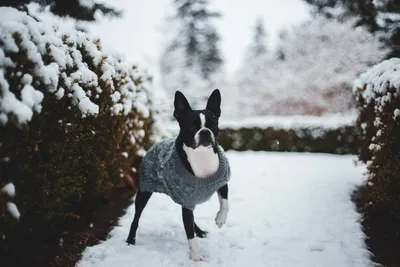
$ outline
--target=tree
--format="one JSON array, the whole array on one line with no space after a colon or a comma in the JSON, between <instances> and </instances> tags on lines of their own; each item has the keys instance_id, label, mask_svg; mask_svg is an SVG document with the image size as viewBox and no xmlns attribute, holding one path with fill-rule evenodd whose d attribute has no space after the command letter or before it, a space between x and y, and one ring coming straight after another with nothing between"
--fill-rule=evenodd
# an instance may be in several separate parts
<instances>
[{"instance_id":1,"label":"tree","mask_svg":"<svg viewBox=\"0 0 400 267\"><path fill-rule=\"evenodd\" d=\"M204 79L209 79L212 74L217 72L220 68L223 61L221 57L220 52L218 45L220 38L214 27L210 27L205 35L204 54L201 58L201 71Z\"/></svg>"},{"instance_id":2,"label":"tree","mask_svg":"<svg viewBox=\"0 0 400 267\"><path fill-rule=\"evenodd\" d=\"M186 64L189 68L198 64L201 70L202 75L204 79L208 79L212 73L216 71L221 66L222 62L218 46L220 38L215 28L211 23L211 19L220 17L220 13L209 11L207 7L210 2L207 0L175 0L174 2L177 8L176 18L180 24L180 30L179 35L183 35L180 45L184 45L186 52ZM174 47L177 45L174 41Z\"/></svg>"},{"instance_id":3,"label":"tree","mask_svg":"<svg viewBox=\"0 0 400 267\"><path fill-rule=\"evenodd\" d=\"M172 95L177 90L181 90L197 100L202 101L209 95L210 88L221 77L223 61L219 48L220 37L212 21L220 16L219 13L208 10L209 0L173 0L176 7L176 14L168 22L169 31L173 30L174 34L171 36L167 46L163 53L160 61L160 65L163 83L166 91Z\"/></svg>"},{"instance_id":4,"label":"tree","mask_svg":"<svg viewBox=\"0 0 400 267\"><path fill-rule=\"evenodd\" d=\"M258 113L258 108L255 108L252 104L255 100L256 96L264 94L267 90L267 82L265 79L265 74L271 62L271 59L267 47L267 37L268 35L265 29L262 18L258 18L254 26L252 38L247 48L242 65L235 76L237 77L236 90L239 95L236 100L241 114L245 114Z\"/></svg>"},{"instance_id":5,"label":"tree","mask_svg":"<svg viewBox=\"0 0 400 267\"><path fill-rule=\"evenodd\" d=\"M54 14L61 17L70 17L76 20L83 21L95 21L95 13L98 11L102 13L103 15L113 17L117 17L121 15L121 12L114 9L103 4L97 3L93 0L3 0L0 2L0 6L6 6L13 7L19 10L27 11L27 5L30 3L36 3L43 9L49 6L49 10Z\"/></svg>"},{"instance_id":6,"label":"tree","mask_svg":"<svg viewBox=\"0 0 400 267\"><path fill-rule=\"evenodd\" d=\"M317 16L310 21L300 26L294 28L279 46L279 50L283 51L285 59L273 69L269 69L270 73L266 75L273 86L275 103L270 105L270 110L276 110L282 113L295 113L316 114L343 112L348 111L352 106L351 88L353 80L370 66L382 60L387 54L384 44L368 32L366 28L360 26L355 28L356 19L347 19L340 22L336 20ZM287 110L287 106L291 106L293 110ZM285 73L279 76L281 72Z\"/></svg>"},{"instance_id":7,"label":"tree","mask_svg":"<svg viewBox=\"0 0 400 267\"><path fill-rule=\"evenodd\" d=\"M346 19L341 22L335 19L329 19L323 16L315 16L314 18L286 32L278 45L277 50L281 52L284 57L280 59L272 57L268 62L264 72L253 77L247 73L248 81L241 85L239 89L248 88L252 89L251 98L246 102L248 115L292 115L296 114L319 115L326 113L339 113L348 112L352 107L352 96L351 87L354 79L362 72L385 57L388 51L384 48L384 44L375 37L364 27L356 27L357 19ZM244 71L249 64L245 64Z\"/></svg>"},{"instance_id":8,"label":"tree","mask_svg":"<svg viewBox=\"0 0 400 267\"><path fill-rule=\"evenodd\" d=\"M266 43L266 38L268 37L264 26L262 18L258 18L255 25L254 34L251 46L250 47L250 51L249 51L251 56L254 57L264 56L268 51Z\"/></svg>"},{"instance_id":9,"label":"tree","mask_svg":"<svg viewBox=\"0 0 400 267\"><path fill-rule=\"evenodd\" d=\"M316 7L316 12L324 15L328 17L337 16L338 14L342 17L356 16L358 19L356 26L363 25L371 32L378 36L390 46L392 51L388 55L388 57L400 57L400 6L396 0L376 0L372 1L360 0L304 0L308 3Z\"/></svg>"}]
</instances>

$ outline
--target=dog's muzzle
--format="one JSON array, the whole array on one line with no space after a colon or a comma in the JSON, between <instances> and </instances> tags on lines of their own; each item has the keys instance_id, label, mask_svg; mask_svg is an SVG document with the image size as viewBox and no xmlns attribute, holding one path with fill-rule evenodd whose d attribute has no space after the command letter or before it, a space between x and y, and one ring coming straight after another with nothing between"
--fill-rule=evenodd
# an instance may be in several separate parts
<instances>
[{"instance_id":1,"label":"dog's muzzle","mask_svg":"<svg viewBox=\"0 0 400 267\"><path fill-rule=\"evenodd\" d=\"M210 146L214 144L214 140L213 133L208 129L202 129L199 133L199 145L204 146Z\"/></svg>"}]
</instances>

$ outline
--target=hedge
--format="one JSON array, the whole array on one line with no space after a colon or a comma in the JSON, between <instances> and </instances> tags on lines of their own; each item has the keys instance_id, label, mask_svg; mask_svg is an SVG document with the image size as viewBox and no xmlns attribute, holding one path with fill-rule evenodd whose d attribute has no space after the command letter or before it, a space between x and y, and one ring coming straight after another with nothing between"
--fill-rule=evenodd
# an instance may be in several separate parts
<instances>
[{"instance_id":1,"label":"hedge","mask_svg":"<svg viewBox=\"0 0 400 267\"><path fill-rule=\"evenodd\" d=\"M359 132L355 125L355 116L351 115L322 116L324 117L306 116L273 116L257 117L234 121L222 118L220 120L220 125L219 144L226 150L246 151L244 150L263 151L302 152L312 152L342 154L357 154L360 145ZM170 136L175 136L179 130L176 123L170 123L167 128Z\"/></svg>"},{"instance_id":2,"label":"hedge","mask_svg":"<svg viewBox=\"0 0 400 267\"><path fill-rule=\"evenodd\" d=\"M0 195L0 251L3 255L18 254L20 246L35 235L43 235L44 225L57 229L60 219L71 217L76 219L91 212L91 207L98 197L109 193L113 188L121 183L123 174L129 172L134 175L146 148L150 147L153 137L154 123L152 103L151 79L140 72L137 68L126 65L118 56L104 52L99 41L80 31L62 29L53 25L46 25L15 9L1 7L0 12ZM15 195L9 190L15 188Z\"/></svg>"},{"instance_id":3,"label":"hedge","mask_svg":"<svg viewBox=\"0 0 400 267\"><path fill-rule=\"evenodd\" d=\"M400 58L392 58L373 67L363 74L354 84L354 92L359 112L357 126L361 132L362 142L359 158L363 162L367 164L366 182L364 187L359 190L357 202L360 210L364 214L363 226L368 237L367 243L374 255L374 260L386 266L400 266L400 257L398 253L400 249L400 123Z\"/></svg>"},{"instance_id":4,"label":"hedge","mask_svg":"<svg viewBox=\"0 0 400 267\"><path fill-rule=\"evenodd\" d=\"M314 152L340 154L356 154L358 149L359 142L357 129L353 126L339 127L341 128L327 130L323 128L318 128L282 129L272 127L264 128L254 128L224 129L220 132L219 141L220 145L226 150L232 150L243 151L247 150L262 151L302 152Z\"/></svg>"}]
</instances>

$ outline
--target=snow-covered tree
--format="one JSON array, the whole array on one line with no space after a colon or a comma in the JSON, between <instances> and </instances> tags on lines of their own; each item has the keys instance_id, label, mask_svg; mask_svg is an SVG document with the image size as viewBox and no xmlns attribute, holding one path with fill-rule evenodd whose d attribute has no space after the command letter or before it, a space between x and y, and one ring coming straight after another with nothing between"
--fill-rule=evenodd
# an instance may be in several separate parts
<instances>
[{"instance_id":1,"label":"snow-covered tree","mask_svg":"<svg viewBox=\"0 0 400 267\"><path fill-rule=\"evenodd\" d=\"M267 36L268 38L267 33L264 26L263 20L260 18L258 18L255 25L254 34L252 42L250 46L249 53L250 57L257 57L264 56L267 52L268 51L266 42Z\"/></svg>"},{"instance_id":2,"label":"snow-covered tree","mask_svg":"<svg viewBox=\"0 0 400 267\"><path fill-rule=\"evenodd\" d=\"M168 20L168 27L173 33L161 57L160 63L163 85L169 95L173 95L176 90L180 90L186 93L189 97L201 102L206 99L217 82L223 77L222 59L219 48L220 37L212 21L220 16L219 13L208 10L209 0L175 0L176 12L172 20Z\"/></svg>"},{"instance_id":3,"label":"snow-covered tree","mask_svg":"<svg viewBox=\"0 0 400 267\"><path fill-rule=\"evenodd\" d=\"M240 85L251 87L256 83L259 88L258 93L251 96L252 100L247 103L251 115L276 114L280 115L303 114L312 114L316 115L349 111L352 106L352 100L351 85L353 80L370 66L380 61L386 56L387 52L383 44L363 27L355 27L357 19L347 19L341 22L321 16L316 16L311 20L288 31L278 45L277 50L284 56L269 62L264 74L256 76L246 84Z\"/></svg>"},{"instance_id":4,"label":"snow-covered tree","mask_svg":"<svg viewBox=\"0 0 400 267\"><path fill-rule=\"evenodd\" d=\"M75 19L79 21L96 21L95 13L99 12L106 16L113 17L120 16L121 12L113 8L106 5L93 0L69 0L67 1L51 0L3 0L0 2L0 6L5 6L12 7L17 9L26 11L28 10L27 5L31 3L35 3L39 5L43 10L47 8L54 14L61 17L69 17Z\"/></svg>"},{"instance_id":5,"label":"snow-covered tree","mask_svg":"<svg viewBox=\"0 0 400 267\"><path fill-rule=\"evenodd\" d=\"M373 33L381 39L388 45L389 45L391 50L387 57L400 57L400 14L399 3L396 4L394 0L376 0L372 1L358 0L304 0L316 8L316 12L324 15L328 17L338 17L345 18L351 16L358 16L357 25L364 25L369 31Z\"/></svg>"},{"instance_id":6,"label":"snow-covered tree","mask_svg":"<svg viewBox=\"0 0 400 267\"><path fill-rule=\"evenodd\" d=\"M350 109L352 105L351 86L352 82L358 74L364 71L370 66L383 59L387 51L383 48L383 44L363 27L355 27L357 20L353 18L347 19L342 22L332 19L327 19L323 17L315 17L314 19L298 27L295 27L287 37L279 46L286 58L276 68L270 69L269 78L273 84L275 103L268 108L272 110L277 110L281 113L305 113L320 114L328 112L342 112ZM286 77L280 73L285 72Z\"/></svg>"},{"instance_id":7,"label":"snow-covered tree","mask_svg":"<svg viewBox=\"0 0 400 267\"><path fill-rule=\"evenodd\" d=\"M264 77L269 60L270 62L267 46L267 34L262 19L258 18L256 22L252 33L253 35L247 48L244 57L242 65L236 75L237 79L237 82L235 90L237 91L236 101L240 108L240 113L251 113L255 111L255 107L251 104L254 100L255 96L264 93L266 84Z\"/></svg>"}]
</instances>

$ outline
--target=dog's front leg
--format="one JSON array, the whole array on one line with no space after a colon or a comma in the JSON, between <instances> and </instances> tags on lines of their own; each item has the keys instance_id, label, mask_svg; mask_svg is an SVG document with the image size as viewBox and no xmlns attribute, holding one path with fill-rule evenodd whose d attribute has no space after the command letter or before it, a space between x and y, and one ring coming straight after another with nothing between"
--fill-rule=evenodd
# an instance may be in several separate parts
<instances>
[{"instance_id":1,"label":"dog's front leg","mask_svg":"<svg viewBox=\"0 0 400 267\"><path fill-rule=\"evenodd\" d=\"M220 204L220 209L217 214L215 220L216 223L219 228L221 228L225 223L227 219L227 215L229 210L228 199L228 185L226 184L218 190L218 196Z\"/></svg>"},{"instance_id":2,"label":"dog's front leg","mask_svg":"<svg viewBox=\"0 0 400 267\"><path fill-rule=\"evenodd\" d=\"M189 209L182 207L182 214L183 222L188 242L190 253L190 258L195 261L204 261L204 256L200 254L200 252L195 241L194 234L195 234L194 227L194 218L193 211Z\"/></svg>"}]
</instances>

